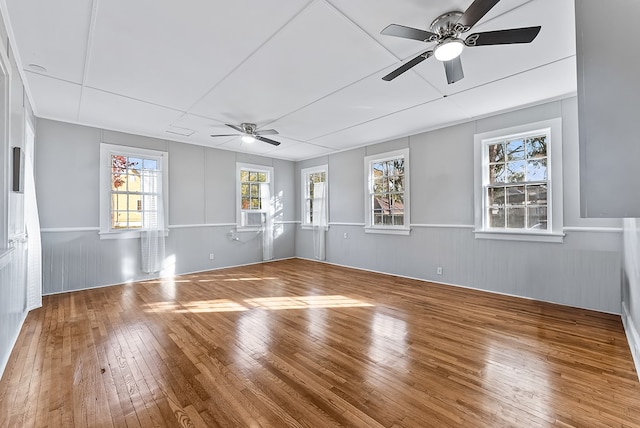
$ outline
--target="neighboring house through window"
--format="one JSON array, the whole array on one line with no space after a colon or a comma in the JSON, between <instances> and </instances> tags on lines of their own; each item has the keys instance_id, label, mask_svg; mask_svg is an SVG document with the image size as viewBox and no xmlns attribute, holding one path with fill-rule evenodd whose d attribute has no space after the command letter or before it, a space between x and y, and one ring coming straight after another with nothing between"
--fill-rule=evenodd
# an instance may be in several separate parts
<instances>
[{"instance_id":1,"label":"neighboring house through window","mask_svg":"<svg viewBox=\"0 0 640 428\"><path fill-rule=\"evenodd\" d=\"M409 234L410 229L409 208L409 148L377 155L365 157L365 231L371 233Z\"/></svg>"},{"instance_id":2,"label":"neighboring house through window","mask_svg":"<svg viewBox=\"0 0 640 428\"><path fill-rule=\"evenodd\" d=\"M561 128L559 119L514 128L476 135L475 139L476 169L476 237L490 237L498 239L519 239L553 241L562 238Z\"/></svg>"},{"instance_id":3,"label":"neighboring house through window","mask_svg":"<svg viewBox=\"0 0 640 428\"><path fill-rule=\"evenodd\" d=\"M167 153L158 151L106 144L101 144L101 236L106 237L113 235L126 236L121 232L138 231L143 228L166 229L167 185Z\"/></svg>"},{"instance_id":4,"label":"neighboring house through window","mask_svg":"<svg viewBox=\"0 0 640 428\"><path fill-rule=\"evenodd\" d=\"M309 228L322 222L324 227L328 222L328 213L327 200L328 194L327 190L328 180L328 168L326 164L321 166L306 168L301 170L302 186L301 184L302 194L302 228Z\"/></svg>"}]
</instances>

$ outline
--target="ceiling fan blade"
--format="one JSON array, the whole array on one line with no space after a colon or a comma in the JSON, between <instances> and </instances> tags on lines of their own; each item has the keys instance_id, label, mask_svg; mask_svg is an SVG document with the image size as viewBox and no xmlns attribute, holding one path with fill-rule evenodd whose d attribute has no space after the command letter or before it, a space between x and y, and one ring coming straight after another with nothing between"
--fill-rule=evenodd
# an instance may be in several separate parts
<instances>
[{"instance_id":1,"label":"ceiling fan blade","mask_svg":"<svg viewBox=\"0 0 640 428\"><path fill-rule=\"evenodd\" d=\"M279 146L281 143L259 135L255 135L255 138L258 140L271 144L275 146Z\"/></svg>"},{"instance_id":2,"label":"ceiling fan blade","mask_svg":"<svg viewBox=\"0 0 640 428\"><path fill-rule=\"evenodd\" d=\"M407 71L428 58L433 55L433 51L426 51L396 69L382 78L382 79L386 81L390 81Z\"/></svg>"},{"instance_id":3,"label":"ceiling fan blade","mask_svg":"<svg viewBox=\"0 0 640 428\"><path fill-rule=\"evenodd\" d=\"M237 136L241 134L212 134L211 137L224 137Z\"/></svg>"},{"instance_id":4,"label":"ceiling fan blade","mask_svg":"<svg viewBox=\"0 0 640 428\"><path fill-rule=\"evenodd\" d=\"M391 24L382 30L380 34L399 37L421 41L428 42L436 41L438 39L438 35L427 31L395 24Z\"/></svg>"},{"instance_id":5,"label":"ceiling fan blade","mask_svg":"<svg viewBox=\"0 0 640 428\"><path fill-rule=\"evenodd\" d=\"M464 74L462 66L460 57L459 56L452 60L443 62L444 63L445 71L447 79L448 84L454 83L464 78Z\"/></svg>"},{"instance_id":6,"label":"ceiling fan blade","mask_svg":"<svg viewBox=\"0 0 640 428\"><path fill-rule=\"evenodd\" d=\"M529 43L533 41L541 30L541 26L536 26L534 27L529 27L510 29L476 33L472 34L465 40L465 44L471 47L478 46L497 45L508 44Z\"/></svg>"},{"instance_id":7,"label":"ceiling fan blade","mask_svg":"<svg viewBox=\"0 0 640 428\"><path fill-rule=\"evenodd\" d=\"M258 130L257 133L259 135L275 135L280 133L274 129L267 129L265 130Z\"/></svg>"},{"instance_id":8,"label":"ceiling fan blade","mask_svg":"<svg viewBox=\"0 0 640 428\"><path fill-rule=\"evenodd\" d=\"M472 27L500 1L498 0L475 0L463 14L456 24L456 30L463 32L467 31Z\"/></svg>"},{"instance_id":9,"label":"ceiling fan blade","mask_svg":"<svg viewBox=\"0 0 640 428\"><path fill-rule=\"evenodd\" d=\"M244 131L241 127L231 124L224 124L227 126L232 128L241 133L244 133Z\"/></svg>"}]
</instances>

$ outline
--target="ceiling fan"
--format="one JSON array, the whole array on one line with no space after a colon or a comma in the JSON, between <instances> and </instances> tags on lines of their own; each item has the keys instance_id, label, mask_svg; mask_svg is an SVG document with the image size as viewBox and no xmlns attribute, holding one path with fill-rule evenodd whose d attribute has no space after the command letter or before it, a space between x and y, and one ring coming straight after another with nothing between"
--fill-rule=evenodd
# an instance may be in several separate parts
<instances>
[{"instance_id":1,"label":"ceiling fan","mask_svg":"<svg viewBox=\"0 0 640 428\"><path fill-rule=\"evenodd\" d=\"M499 0L475 0L464 13L457 11L448 12L436 18L431 24L428 31L395 24L391 24L382 30L381 34L399 37L431 43L436 43L435 47L422 53L404 64L382 78L386 81L390 81L432 56L444 63L447 82L451 84L461 80L464 76L460 55L465 47L529 43L535 39L541 28L540 26L529 27L483 32L471 34L464 40L460 38L461 34L468 31L492 8L497 4Z\"/></svg>"},{"instance_id":2,"label":"ceiling fan","mask_svg":"<svg viewBox=\"0 0 640 428\"><path fill-rule=\"evenodd\" d=\"M251 143L257 140L262 141L278 147L281 143L265 137L263 135L275 135L279 133L275 129L257 130L256 124L250 123L241 123L240 125L226 124L225 125L239 132L239 134L215 134L210 136L213 137L241 136L243 143Z\"/></svg>"}]
</instances>

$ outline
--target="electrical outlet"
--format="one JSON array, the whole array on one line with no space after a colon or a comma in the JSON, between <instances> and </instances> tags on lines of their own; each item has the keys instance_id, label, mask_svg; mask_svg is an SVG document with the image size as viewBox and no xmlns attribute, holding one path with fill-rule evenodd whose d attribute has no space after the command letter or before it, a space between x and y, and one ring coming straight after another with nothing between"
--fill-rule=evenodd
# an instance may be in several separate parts
<instances>
[{"instance_id":1,"label":"electrical outlet","mask_svg":"<svg viewBox=\"0 0 640 428\"><path fill-rule=\"evenodd\" d=\"M209 256L209 260L213 260L215 259L215 255L214 253L210 253Z\"/></svg>"},{"instance_id":2,"label":"electrical outlet","mask_svg":"<svg viewBox=\"0 0 640 428\"><path fill-rule=\"evenodd\" d=\"M346 239L348 238L348 234L346 231L343 235L343 238Z\"/></svg>"},{"instance_id":3,"label":"electrical outlet","mask_svg":"<svg viewBox=\"0 0 640 428\"><path fill-rule=\"evenodd\" d=\"M443 268L440 266L438 266L436 270L437 275L443 275Z\"/></svg>"}]
</instances>

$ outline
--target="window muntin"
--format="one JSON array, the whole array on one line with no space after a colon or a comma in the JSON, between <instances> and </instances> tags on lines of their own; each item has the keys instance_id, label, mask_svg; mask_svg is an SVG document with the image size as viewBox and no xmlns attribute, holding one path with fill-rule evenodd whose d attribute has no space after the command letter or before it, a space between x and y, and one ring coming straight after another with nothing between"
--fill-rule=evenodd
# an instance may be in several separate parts
<instances>
[{"instance_id":1,"label":"window muntin","mask_svg":"<svg viewBox=\"0 0 640 428\"><path fill-rule=\"evenodd\" d=\"M491 229L548 230L549 181L548 170L548 134L544 133L517 136L502 140L492 140L486 143L484 153L484 160L486 164L484 180L484 227Z\"/></svg>"},{"instance_id":2,"label":"window muntin","mask_svg":"<svg viewBox=\"0 0 640 428\"><path fill-rule=\"evenodd\" d=\"M376 156L369 156L365 158L365 164L366 186L365 191L366 205L366 227L368 232L393 233L408 233L410 224L409 217L409 148L387 153Z\"/></svg>"},{"instance_id":3,"label":"window muntin","mask_svg":"<svg viewBox=\"0 0 640 428\"><path fill-rule=\"evenodd\" d=\"M321 214L318 210L325 209L325 218L326 220L327 201L322 199L327 197L326 186L327 186L328 170L327 165L320 166L322 167L308 168L301 170L302 182L302 226L312 226L314 223L314 217L318 222Z\"/></svg>"}]
</instances>

